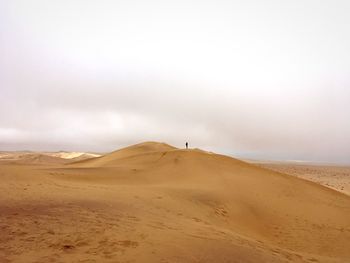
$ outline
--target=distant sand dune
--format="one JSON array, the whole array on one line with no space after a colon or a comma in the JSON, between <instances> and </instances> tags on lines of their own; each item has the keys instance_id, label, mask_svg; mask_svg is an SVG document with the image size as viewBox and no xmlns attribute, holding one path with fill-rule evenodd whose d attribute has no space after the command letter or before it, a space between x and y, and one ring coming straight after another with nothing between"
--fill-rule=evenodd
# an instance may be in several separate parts
<instances>
[{"instance_id":1,"label":"distant sand dune","mask_svg":"<svg viewBox=\"0 0 350 263\"><path fill-rule=\"evenodd\" d=\"M317 184L301 179L255 166L236 159L199 150L189 150L179 149L163 143L147 142L122 149L103 156L53 167L37 167L12 164L0 166L0 226L3 233L0 237L0 259L9 262L350 262L350 197Z\"/></svg>"},{"instance_id":2,"label":"distant sand dune","mask_svg":"<svg viewBox=\"0 0 350 263\"><path fill-rule=\"evenodd\" d=\"M0 159L1 163L0 164L5 162L14 164L35 165L46 165L59 164L63 164L67 162L68 161L64 159L59 157L50 156L45 154L33 153L24 153L26 154L9 155L4 158Z\"/></svg>"},{"instance_id":3,"label":"distant sand dune","mask_svg":"<svg viewBox=\"0 0 350 263\"><path fill-rule=\"evenodd\" d=\"M0 164L3 163L34 165L49 165L62 164L74 162L94 158L101 156L97 154L86 153L72 152L73 153L65 152L43 152L39 153L31 152L0 152Z\"/></svg>"}]
</instances>

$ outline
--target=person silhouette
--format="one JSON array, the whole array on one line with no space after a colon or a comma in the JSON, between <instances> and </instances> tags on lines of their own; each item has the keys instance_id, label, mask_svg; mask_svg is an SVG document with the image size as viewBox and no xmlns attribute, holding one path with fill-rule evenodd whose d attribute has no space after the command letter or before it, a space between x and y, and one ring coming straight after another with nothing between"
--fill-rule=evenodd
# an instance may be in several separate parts
<instances>
[{"instance_id":1,"label":"person silhouette","mask_svg":"<svg viewBox=\"0 0 350 263\"><path fill-rule=\"evenodd\" d=\"M188 149L188 142L186 142L186 149Z\"/></svg>"}]
</instances>

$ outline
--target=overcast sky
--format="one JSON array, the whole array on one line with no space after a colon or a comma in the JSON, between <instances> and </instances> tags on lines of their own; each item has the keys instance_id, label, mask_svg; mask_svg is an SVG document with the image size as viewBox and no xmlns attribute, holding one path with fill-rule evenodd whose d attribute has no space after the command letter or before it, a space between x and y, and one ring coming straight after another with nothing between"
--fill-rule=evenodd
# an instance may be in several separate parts
<instances>
[{"instance_id":1,"label":"overcast sky","mask_svg":"<svg viewBox=\"0 0 350 263\"><path fill-rule=\"evenodd\" d=\"M290 159L345 163L350 163L350 0L300 0L292 1L252 0L240 1L204 0L200 1L182 0L171 1L139 0L116 1L68 0L53 1L43 0L0 0L0 150L73 150L107 152L126 145L150 140L163 141L182 148L186 140L191 146L242 157L269 159Z\"/></svg>"}]
</instances>

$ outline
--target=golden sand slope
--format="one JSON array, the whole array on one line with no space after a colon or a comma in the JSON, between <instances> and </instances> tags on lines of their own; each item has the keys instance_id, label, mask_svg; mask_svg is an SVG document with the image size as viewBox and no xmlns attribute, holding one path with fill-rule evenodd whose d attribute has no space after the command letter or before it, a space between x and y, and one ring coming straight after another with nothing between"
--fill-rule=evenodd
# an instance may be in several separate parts
<instances>
[{"instance_id":1,"label":"golden sand slope","mask_svg":"<svg viewBox=\"0 0 350 263\"><path fill-rule=\"evenodd\" d=\"M264 163L256 163L256 165L279 172L292 175L312 181L344 193L350 196L350 167L343 166L325 165L320 165L303 163L301 164L277 162L266 162Z\"/></svg>"},{"instance_id":2,"label":"golden sand slope","mask_svg":"<svg viewBox=\"0 0 350 263\"><path fill-rule=\"evenodd\" d=\"M159 143L143 143L120 150L98 158L55 167L0 165L1 188L0 193L0 262L350 262L350 197L319 185L297 178L257 167L232 158L197 150L183 150Z\"/></svg>"}]
</instances>

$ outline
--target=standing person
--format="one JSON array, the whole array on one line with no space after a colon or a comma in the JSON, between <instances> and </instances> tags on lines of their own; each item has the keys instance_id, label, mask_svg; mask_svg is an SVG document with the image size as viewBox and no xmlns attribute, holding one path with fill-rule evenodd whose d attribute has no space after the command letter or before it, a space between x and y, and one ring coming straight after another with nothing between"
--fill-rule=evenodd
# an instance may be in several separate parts
<instances>
[{"instance_id":1,"label":"standing person","mask_svg":"<svg viewBox=\"0 0 350 263\"><path fill-rule=\"evenodd\" d=\"M188 149L188 142L186 142L186 149Z\"/></svg>"}]
</instances>

